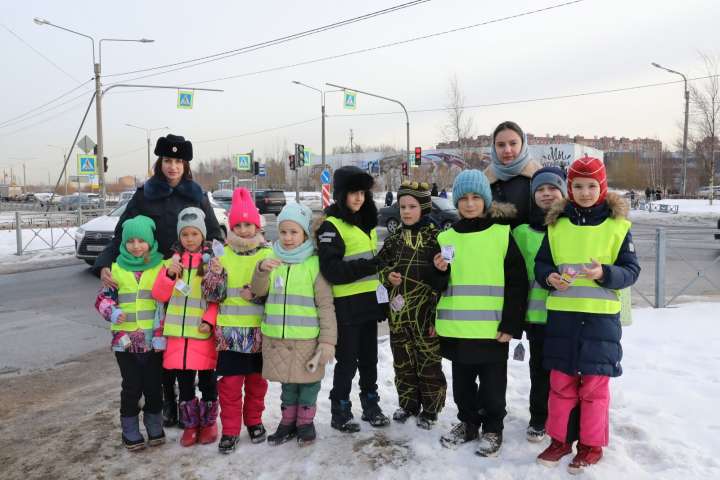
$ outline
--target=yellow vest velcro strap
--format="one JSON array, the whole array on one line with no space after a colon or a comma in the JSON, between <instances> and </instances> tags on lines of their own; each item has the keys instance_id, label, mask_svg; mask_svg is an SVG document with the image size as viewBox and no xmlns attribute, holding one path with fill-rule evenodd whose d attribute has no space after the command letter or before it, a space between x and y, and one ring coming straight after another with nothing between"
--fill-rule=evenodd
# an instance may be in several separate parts
<instances>
[{"instance_id":1,"label":"yellow vest velcro strap","mask_svg":"<svg viewBox=\"0 0 720 480\"><path fill-rule=\"evenodd\" d=\"M264 311L264 307L261 305L248 305L244 306L230 305L224 305L224 304L220 306L219 315L261 315Z\"/></svg>"},{"instance_id":2,"label":"yellow vest velcro strap","mask_svg":"<svg viewBox=\"0 0 720 480\"><path fill-rule=\"evenodd\" d=\"M545 299L541 300L530 299L529 302L528 306L528 310L545 311L546 311L546 301Z\"/></svg>"},{"instance_id":3,"label":"yellow vest velcro strap","mask_svg":"<svg viewBox=\"0 0 720 480\"><path fill-rule=\"evenodd\" d=\"M472 285L450 285L444 294L446 296L497 296L501 297L504 296L504 287L500 286Z\"/></svg>"},{"instance_id":4,"label":"yellow vest velcro strap","mask_svg":"<svg viewBox=\"0 0 720 480\"><path fill-rule=\"evenodd\" d=\"M302 316L294 316L286 315L284 319L286 326L307 327L318 327L318 317ZM266 315L264 322L269 325L283 325L283 315Z\"/></svg>"},{"instance_id":5,"label":"yellow vest velcro strap","mask_svg":"<svg viewBox=\"0 0 720 480\"><path fill-rule=\"evenodd\" d=\"M365 259L369 260L373 258L374 256L372 252L368 251L369 252L365 252L357 254L351 255L347 255L343 257L343 261L350 261L360 259Z\"/></svg>"},{"instance_id":6,"label":"yellow vest velcro strap","mask_svg":"<svg viewBox=\"0 0 720 480\"><path fill-rule=\"evenodd\" d=\"M310 297L301 295L291 294L274 293L268 296L267 303L274 304L282 304L299 306L304 307L316 307L314 297Z\"/></svg>"},{"instance_id":7,"label":"yellow vest velcro strap","mask_svg":"<svg viewBox=\"0 0 720 480\"><path fill-rule=\"evenodd\" d=\"M578 298L599 299L617 301L618 297L616 291L600 287L580 286L571 286L570 288L564 291L555 290L549 294L554 297L571 298Z\"/></svg>"},{"instance_id":8,"label":"yellow vest velcro strap","mask_svg":"<svg viewBox=\"0 0 720 480\"><path fill-rule=\"evenodd\" d=\"M497 310L455 310L437 309L437 320L480 321L500 321L501 319L502 312Z\"/></svg>"},{"instance_id":9,"label":"yellow vest velcro strap","mask_svg":"<svg viewBox=\"0 0 720 480\"><path fill-rule=\"evenodd\" d=\"M197 299L181 297L179 296L172 296L169 303L171 305L182 307L185 306L188 308L196 308L205 309L207 305L205 301ZM187 300L187 302L184 301Z\"/></svg>"}]
</instances>

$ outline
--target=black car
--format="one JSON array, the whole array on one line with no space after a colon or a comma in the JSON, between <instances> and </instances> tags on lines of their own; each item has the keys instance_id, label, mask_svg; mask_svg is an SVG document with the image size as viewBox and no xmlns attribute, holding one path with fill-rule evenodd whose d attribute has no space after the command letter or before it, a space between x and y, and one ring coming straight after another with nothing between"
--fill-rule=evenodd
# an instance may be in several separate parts
<instances>
[{"instance_id":1,"label":"black car","mask_svg":"<svg viewBox=\"0 0 720 480\"><path fill-rule=\"evenodd\" d=\"M255 193L255 202L260 214L271 213L278 215L286 203L285 196L283 190L257 190ZM213 199L228 212L232 202L232 190L226 189L224 190L217 190L212 193Z\"/></svg>"},{"instance_id":2,"label":"black car","mask_svg":"<svg viewBox=\"0 0 720 480\"><path fill-rule=\"evenodd\" d=\"M429 217L431 222L441 229L446 229L459 220L459 215L452 202L444 198L438 197L432 197L432 208ZM389 232L392 233L400 226L400 219L399 204L396 202L390 206L379 209L378 223L382 226L386 226Z\"/></svg>"}]
</instances>

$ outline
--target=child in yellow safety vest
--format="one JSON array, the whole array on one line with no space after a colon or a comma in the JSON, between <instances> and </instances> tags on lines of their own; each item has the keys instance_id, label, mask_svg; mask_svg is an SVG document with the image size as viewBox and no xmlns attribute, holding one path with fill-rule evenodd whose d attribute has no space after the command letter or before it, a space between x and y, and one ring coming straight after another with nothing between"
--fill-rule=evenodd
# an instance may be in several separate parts
<instances>
[{"instance_id":1,"label":"child in yellow safety vest","mask_svg":"<svg viewBox=\"0 0 720 480\"><path fill-rule=\"evenodd\" d=\"M96 309L111 324L112 346L122 377L120 409L122 433L122 442L128 450L135 451L145 448L145 441L139 429L139 399L144 396L143 419L148 437L148 444L153 446L165 443L165 435L163 430L161 377L162 373L162 352L165 348L165 340L162 336L157 302L151 297L151 291L162 265L162 259L155 236L155 225L152 219L144 216L137 216L123 222L119 256L111 268L112 279L119 287L102 289L95 302Z\"/></svg>"},{"instance_id":2,"label":"child in yellow safety vest","mask_svg":"<svg viewBox=\"0 0 720 480\"><path fill-rule=\"evenodd\" d=\"M253 275L251 290L256 297L267 297L261 328L263 336L263 378L282 383L281 406L281 420L276 432L268 436L268 442L273 445L281 445L296 436L298 445L302 446L314 442L316 433L313 421L316 413L316 403L324 372L324 365L334 358L337 335L337 327L331 287L320 272L318 259L310 233L312 214L310 209L300 204L292 203L285 206L278 216L279 239L273 244L273 257L260 261Z\"/></svg>"},{"instance_id":3,"label":"child in yellow safety vest","mask_svg":"<svg viewBox=\"0 0 720 480\"><path fill-rule=\"evenodd\" d=\"M640 269L630 231L631 224L626 218L629 210L626 200L618 195L608 191L604 164L599 158L585 157L572 162L568 172L568 202L556 202L546 216L548 231L535 258L535 278L540 285L549 291L546 303L547 315L544 349L544 367L550 370L550 389L546 427L552 443L538 457L538 463L552 467L572 451L573 441L578 440L577 453L568 466L569 473L577 473L600 461L609 439L609 378L622 375L620 362L622 357L619 290L630 287L637 280Z\"/></svg>"},{"instance_id":4,"label":"child in yellow safety vest","mask_svg":"<svg viewBox=\"0 0 720 480\"><path fill-rule=\"evenodd\" d=\"M453 397L458 409L459 423L441 437L441 445L451 448L478 438L480 427L483 432L476 449L476 454L485 457L498 455L502 443L503 421L506 413L507 362L510 338L521 337L527 303L528 285L525 264L507 223L516 211L511 205L493 203L490 186L485 175L480 170L465 170L456 177L453 187L453 199L461 218L454 226L438 235L441 252L434 257L435 267L442 272L450 269L449 283L438 303L435 324L436 333L440 338L440 354L452 362Z\"/></svg>"},{"instance_id":5,"label":"child in yellow safety vest","mask_svg":"<svg viewBox=\"0 0 720 480\"><path fill-rule=\"evenodd\" d=\"M178 381L180 402L179 409L184 428L180 443L184 446L191 446L198 442L205 444L213 443L217 438L217 420L218 408L215 371L217 356L212 331L215 325L217 313L217 303L207 303L201 296L201 282L211 256L205 241L206 232L204 211L195 207L188 207L179 212L177 226L179 244L173 257L165 262L165 266L159 274L152 291L154 298L161 302L168 302L163 324L163 333L168 339L163 361L163 368L176 371ZM195 386L196 374L203 401L196 399Z\"/></svg>"},{"instance_id":6,"label":"child in yellow safety vest","mask_svg":"<svg viewBox=\"0 0 720 480\"><path fill-rule=\"evenodd\" d=\"M565 172L558 167L548 166L540 169L533 174L531 181L532 204L529 215L529 223L520 225L513 229L513 236L525 260L530 288L525 328L530 348L529 368L530 372L530 418L526 433L527 440L534 443L542 441L545 437L545 423L547 419L547 411L550 372L543 367L543 358L545 327L547 322L546 301L548 293L535 279L534 272L535 257L546 234L545 215L554 202L561 200L566 196L567 189Z\"/></svg>"},{"instance_id":7,"label":"child in yellow safety vest","mask_svg":"<svg viewBox=\"0 0 720 480\"><path fill-rule=\"evenodd\" d=\"M262 338L260 328L264 307L260 298L253 296L250 290L250 283L257 263L271 255L273 251L267 247L261 231L261 218L249 192L244 187L234 190L228 217L229 229L227 236L227 244L221 254L210 261L210 267L202 282L204 298L208 301L220 303L215 330L215 337L218 360L216 368L222 430L222 435L218 446L219 452L227 454L234 451L239 440L241 425L245 424L252 443L265 442L266 431L262 421L262 414L265 407L264 400L268 387L268 382L262 375Z\"/></svg>"}]
</instances>

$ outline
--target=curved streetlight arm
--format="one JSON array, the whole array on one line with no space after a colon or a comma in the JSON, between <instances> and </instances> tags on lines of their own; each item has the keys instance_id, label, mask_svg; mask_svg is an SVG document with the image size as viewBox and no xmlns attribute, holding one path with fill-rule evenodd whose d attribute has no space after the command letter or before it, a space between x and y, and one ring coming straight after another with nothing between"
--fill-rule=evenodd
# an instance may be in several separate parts
<instances>
[{"instance_id":1,"label":"curved streetlight arm","mask_svg":"<svg viewBox=\"0 0 720 480\"><path fill-rule=\"evenodd\" d=\"M125 42L146 43L153 43L155 40L143 38L139 39L130 39L108 38L104 38L99 40L98 45L98 63L101 64L102 46L102 41L111 42Z\"/></svg>"},{"instance_id":2,"label":"curved streetlight arm","mask_svg":"<svg viewBox=\"0 0 720 480\"><path fill-rule=\"evenodd\" d=\"M93 64L95 64L95 40L92 36L64 27L54 24L44 19L36 17L32 20L38 25L47 25L69 32L77 35L82 36L91 40L92 48L93 60Z\"/></svg>"}]
</instances>

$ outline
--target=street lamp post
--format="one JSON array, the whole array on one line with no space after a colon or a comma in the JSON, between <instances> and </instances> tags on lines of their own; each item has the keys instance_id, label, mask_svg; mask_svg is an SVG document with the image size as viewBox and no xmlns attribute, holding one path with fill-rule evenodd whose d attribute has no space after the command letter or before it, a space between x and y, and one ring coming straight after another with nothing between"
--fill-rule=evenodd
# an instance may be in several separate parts
<instances>
[{"instance_id":1,"label":"street lamp post","mask_svg":"<svg viewBox=\"0 0 720 480\"><path fill-rule=\"evenodd\" d=\"M96 63L95 52L95 41L94 37L52 23L47 20L35 17L33 20L37 25L47 25L90 39L92 46L93 64L95 79L96 130L97 132L97 150L96 163L98 172L100 188L101 208L104 208L105 204L106 188L104 166L104 149L102 119L102 95L101 72L101 49L103 41L116 42L154 43L154 40L145 38L137 39L128 39L106 38L98 40L98 57Z\"/></svg>"},{"instance_id":2,"label":"street lamp post","mask_svg":"<svg viewBox=\"0 0 720 480\"><path fill-rule=\"evenodd\" d=\"M326 97L325 97L327 93L336 92L342 90L331 90L327 91L323 89L319 89L298 81L294 80L293 79L292 83L311 89L320 93L321 105L321 149L322 167L324 171L326 164L326 146L325 123L326 115L325 113Z\"/></svg>"},{"instance_id":3,"label":"street lamp post","mask_svg":"<svg viewBox=\"0 0 720 480\"><path fill-rule=\"evenodd\" d=\"M126 126L146 131L147 149L147 168L148 176L151 176L151 135L152 131L163 130L170 128L166 126L165 127L149 128L142 127L131 124L125 124Z\"/></svg>"},{"instance_id":4,"label":"street lamp post","mask_svg":"<svg viewBox=\"0 0 720 480\"><path fill-rule=\"evenodd\" d=\"M410 131L409 116L406 107L398 100L375 94L364 91L359 90L354 88L346 87L329 83L325 84L337 88L344 90L349 90L382 99L387 100L399 104L402 108L405 114L406 118L406 146L405 161L409 163L410 143Z\"/></svg>"},{"instance_id":5,"label":"street lamp post","mask_svg":"<svg viewBox=\"0 0 720 480\"><path fill-rule=\"evenodd\" d=\"M48 144L47 146L52 148L56 148L62 151L63 153L63 161L64 181L65 185L64 189L65 191L64 193L67 197L68 193L68 186L67 169L64 164L65 159L67 155L65 147L54 145Z\"/></svg>"},{"instance_id":6,"label":"street lamp post","mask_svg":"<svg viewBox=\"0 0 720 480\"><path fill-rule=\"evenodd\" d=\"M657 63L653 62L650 64L655 67L666 71L670 73L679 75L683 78L684 84L685 107L684 118L683 149L683 164L682 187L682 192L683 196L686 196L687 175L687 145L688 131L689 109L689 92L687 84L687 78L684 74L662 66Z\"/></svg>"}]
</instances>

